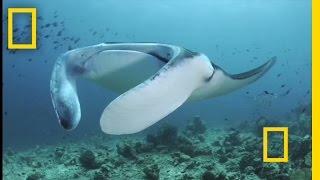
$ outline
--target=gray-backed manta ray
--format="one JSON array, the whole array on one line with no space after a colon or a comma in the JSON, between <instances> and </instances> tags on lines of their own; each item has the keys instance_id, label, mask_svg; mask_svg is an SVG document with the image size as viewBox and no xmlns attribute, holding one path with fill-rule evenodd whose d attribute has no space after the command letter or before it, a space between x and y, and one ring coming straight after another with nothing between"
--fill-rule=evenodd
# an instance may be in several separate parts
<instances>
[{"instance_id":1,"label":"gray-backed manta ray","mask_svg":"<svg viewBox=\"0 0 320 180\"><path fill-rule=\"evenodd\" d=\"M68 130L73 129L78 125L81 117L80 105L77 93L76 82L78 78L83 78L94 82L108 89L112 90L121 94L121 95L112 101L103 111L100 120L101 130L108 134L128 134L140 132L168 115L175 110L185 102L206 99L226 94L249 84L255 81L264 75L272 66L276 62L276 57L272 58L264 64L254 69L243 73L232 75L226 72L214 63L204 54L191 51L182 47L167 44L151 43L104 43L100 44L72 50L65 53L58 57L53 70L50 85L51 96L54 108L62 127Z\"/></svg>"}]
</instances>

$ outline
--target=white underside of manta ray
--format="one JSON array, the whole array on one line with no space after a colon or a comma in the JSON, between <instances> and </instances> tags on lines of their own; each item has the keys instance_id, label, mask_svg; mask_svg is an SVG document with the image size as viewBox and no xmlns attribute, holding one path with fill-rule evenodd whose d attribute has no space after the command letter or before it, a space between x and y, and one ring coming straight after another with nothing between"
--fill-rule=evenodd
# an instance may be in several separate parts
<instances>
[{"instance_id":1,"label":"white underside of manta ray","mask_svg":"<svg viewBox=\"0 0 320 180\"><path fill-rule=\"evenodd\" d=\"M80 105L76 88L76 82L77 78L83 78L94 82L108 89L122 94L105 107L100 119L101 129L108 134L128 134L140 132L168 115L180 106L187 101L192 101L210 98L228 93L247 85L255 81L265 74L272 66L275 62L275 57L259 67L244 73L233 75L227 73L211 61L204 54L193 52L184 48L168 44L148 43L103 43L96 45L77 49L69 51L61 55L57 60L54 67L51 79L50 87L51 95L55 111L62 127L66 129L74 129L79 123L81 116Z\"/></svg>"}]
</instances>

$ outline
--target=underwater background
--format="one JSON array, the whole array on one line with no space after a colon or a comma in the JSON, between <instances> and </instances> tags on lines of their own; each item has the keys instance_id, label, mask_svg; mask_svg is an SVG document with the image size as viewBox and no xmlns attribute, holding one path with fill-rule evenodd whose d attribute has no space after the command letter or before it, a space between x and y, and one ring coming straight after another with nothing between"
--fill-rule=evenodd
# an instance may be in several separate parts
<instances>
[{"instance_id":1,"label":"underwater background","mask_svg":"<svg viewBox=\"0 0 320 180\"><path fill-rule=\"evenodd\" d=\"M9 179L105 179L215 179L310 179L310 163L311 137L311 0L205 0L201 1L191 0L126 0L122 1L110 0L84 0L52 1L4 0L3 5L3 104L4 178ZM235 74L257 67L276 55L277 61L267 74L256 82L242 89L220 97L183 105L164 119L138 134L119 136L106 135L100 130L99 119L102 111L118 94L104 89L90 82L80 81L77 87L81 104L82 116L79 126L74 131L66 131L60 127L52 105L49 88L50 79L54 63L59 55L71 49L97 44L104 42L153 42L173 44L206 54L213 62L230 73ZM38 50L7 50L7 11L7 7L37 7L37 28ZM267 125L288 126L290 139L289 156L289 163L284 165L266 165L261 162L260 151L253 153L254 157L247 157L249 152L262 148L261 141L262 126ZM30 16L16 15L14 21L14 42L30 42ZM231 147L230 156L224 157L229 152L227 147ZM247 149L250 143L258 146ZM243 162L242 159L251 159L253 161ZM165 166L170 167L170 172L165 170ZM269 172L260 170L269 168ZM228 164L239 164L234 167Z\"/></svg>"}]
</instances>

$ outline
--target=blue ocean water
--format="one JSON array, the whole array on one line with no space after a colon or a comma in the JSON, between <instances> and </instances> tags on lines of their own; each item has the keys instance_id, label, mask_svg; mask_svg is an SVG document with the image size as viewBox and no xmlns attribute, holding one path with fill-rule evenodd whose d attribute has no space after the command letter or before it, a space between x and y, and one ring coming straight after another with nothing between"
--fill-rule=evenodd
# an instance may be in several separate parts
<instances>
[{"instance_id":1,"label":"blue ocean water","mask_svg":"<svg viewBox=\"0 0 320 180\"><path fill-rule=\"evenodd\" d=\"M79 82L78 88L82 109L82 119L77 129L67 132L61 128L55 115L50 97L49 86L53 65L57 57L69 49L97 44L103 42L154 42L174 44L205 54L215 63L231 73L239 73L258 66L273 56L277 56L278 60L274 67L262 78L253 84L240 90L224 96L194 103L186 104L152 127L144 132L154 131L161 123L167 122L181 126L195 115L200 115L210 127L225 127L246 120L250 122L262 116L277 120L285 119L292 109L311 102L311 1L305 0L273 0L269 1L255 0L223 0L204 1L160 0L151 1L145 0L129 0L125 1L105 0L33 1L5 0L3 8L3 65L4 117L3 121L4 137L4 148L22 149L33 147L40 144L54 144L63 140L66 135L78 140L92 134L102 134L99 125L99 118L106 105L119 95L115 93L101 88L90 82L83 81ZM38 50L7 51L7 25L6 20L8 7L36 7L38 11ZM17 25L19 35L26 25L22 17L22 23Z\"/></svg>"}]
</instances>

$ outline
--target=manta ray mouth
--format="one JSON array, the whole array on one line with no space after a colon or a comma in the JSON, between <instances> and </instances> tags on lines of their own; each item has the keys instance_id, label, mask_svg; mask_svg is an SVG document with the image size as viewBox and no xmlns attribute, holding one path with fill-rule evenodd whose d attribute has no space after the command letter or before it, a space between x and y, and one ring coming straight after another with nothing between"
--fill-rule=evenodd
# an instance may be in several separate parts
<instances>
[{"instance_id":1,"label":"manta ray mouth","mask_svg":"<svg viewBox=\"0 0 320 180\"><path fill-rule=\"evenodd\" d=\"M59 119L60 124L64 129L68 130L72 130L74 127L72 123L70 123L70 120L65 119L61 117Z\"/></svg>"}]
</instances>

